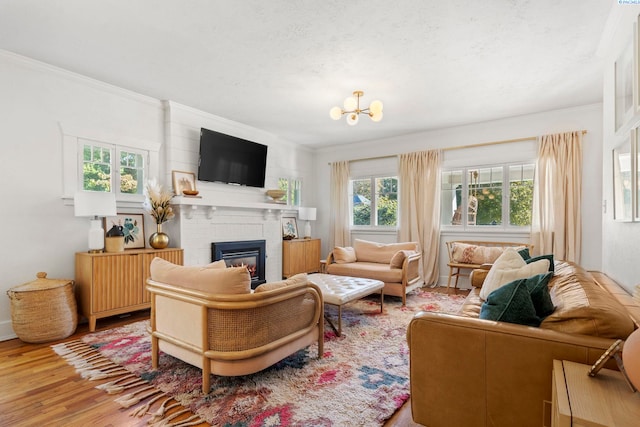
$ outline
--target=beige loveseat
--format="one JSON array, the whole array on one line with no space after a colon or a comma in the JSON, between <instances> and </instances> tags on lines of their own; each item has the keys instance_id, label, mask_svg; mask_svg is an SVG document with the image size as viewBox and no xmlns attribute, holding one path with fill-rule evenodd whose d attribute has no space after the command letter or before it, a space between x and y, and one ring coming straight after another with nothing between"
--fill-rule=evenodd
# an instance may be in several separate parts
<instances>
[{"instance_id":1,"label":"beige loveseat","mask_svg":"<svg viewBox=\"0 0 640 427\"><path fill-rule=\"evenodd\" d=\"M555 261L555 274L548 285L555 309L538 327L479 319L482 302L477 288L471 291L458 315L424 312L415 315L408 328L407 335L410 352L410 381L412 414L415 422L431 427L466 426L537 427L550 425L550 403L552 399L552 361L557 358L592 365L617 338L625 339L640 322L640 305L621 288L602 274L592 275L575 264Z\"/></svg>"},{"instance_id":2,"label":"beige loveseat","mask_svg":"<svg viewBox=\"0 0 640 427\"><path fill-rule=\"evenodd\" d=\"M404 306L406 302L406 293L424 285L420 275L420 265L421 255L417 242L410 242L385 244L356 239L351 247L336 247L328 256L326 260L326 272L330 274L365 278L379 280L385 283L383 290L384 294L401 297Z\"/></svg>"},{"instance_id":3,"label":"beige loveseat","mask_svg":"<svg viewBox=\"0 0 640 427\"><path fill-rule=\"evenodd\" d=\"M203 379L202 390L208 394L210 387L210 373L225 376L235 376L255 373L314 343L318 344L318 358L323 354L324 323L322 294L318 287L307 280L306 274L300 274L283 281L266 283L251 291L249 271L243 267L224 268L224 262L202 267L188 267L175 265L156 257L151 264L151 277L147 281L147 288L151 294L151 307L152 363L154 369L158 368L159 350L202 369Z\"/></svg>"}]
</instances>

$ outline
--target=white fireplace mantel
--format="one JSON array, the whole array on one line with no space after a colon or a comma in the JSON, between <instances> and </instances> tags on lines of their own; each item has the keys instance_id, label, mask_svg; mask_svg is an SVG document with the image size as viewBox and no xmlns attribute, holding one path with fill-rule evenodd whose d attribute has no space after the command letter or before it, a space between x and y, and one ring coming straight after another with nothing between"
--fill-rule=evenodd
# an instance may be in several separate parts
<instances>
[{"instance_id":1,"label":"white fireplace mantel","mask_svg":"<svg viewBox=\"0 0 640 427\"><path fill-rule=\"evenodd\" d=\"M262 210L265 219L272 215L280 217L286 211L297 212L298 208L294 206L276 203L244 202L222 202L209 200L198 196L176 196L172 198L171 204L180 206L184 213L185 219L191 219L195 211L199 209L204 210L208 219L211 219L218 209L231 209L254 210Z\"/></svg>"}]
</instances>

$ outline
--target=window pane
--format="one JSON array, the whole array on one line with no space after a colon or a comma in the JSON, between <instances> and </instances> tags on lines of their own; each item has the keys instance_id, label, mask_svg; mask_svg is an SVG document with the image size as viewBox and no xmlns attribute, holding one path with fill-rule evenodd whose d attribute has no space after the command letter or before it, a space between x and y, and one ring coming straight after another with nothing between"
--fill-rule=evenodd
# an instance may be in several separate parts
<instances>
[{"instance_id":1,"label":"window pane","mask_svg":"<svg viewBox=\"0 0 640 427\"><path fill-rule=\"evenodd\" d=\"M144 168L143 156L139 154L124 151L120 151L120 192L128 194L143 194Z\"/></svg>"},{"instance_id":2,"label":"window pane","mask_svg":"<svg viewBox=\"0 0 640 427\"><path fill-rule=\"evenodd\" d=\"M289 204L290 197L289 192L289 179L287 178L279 178L278 181L278 189L283 190L286 192L284 197L280 200L286 201L287 204Z\"/></svg>"},{"instance_id":3,"label":"window pane","mask_svg":"<svg viewBox=\"0 0 640 427\"><path fill-rule=\"evenodd\" d=\"M377 225L386 226L395 226L397 223L397 212L398 208L397 197L397 189L398 183L396 177L375 178L376 193Z\"/></svg>"},{"instance_id":4,"label":"window pane","mask_svg":"<svg viewBox=\"0 0 640 427\"><path fill-rule=\"evenodd\" d=\"M361 180L352 180L352 190L353 198L352 202L353 210L352 212L353 216L353 225L372 225L371 216L371 202L372 198L371 191L371 179L363 179Z\"/></svg>"},{"instance_id":5,"label":"window pane","mask_svg":"<svg viewBox=\"0 0 640 427\"><path fill-rule=\"evenodd\" d=\"M502 167L494 167L492 168L485 168L469 171L469 204L468 223L471 225L498 225L502 224Z\"/></svg>"},{"instance_id":6,"label":"window pane","mask_svg":"<svg viewBox=\"0 0 640 427\"><path fill-rule=\"evenodd\" d=\"M83 189L90 191L98 191L111 192L111 177L110 150L107 148L85 144L83 148Z\"/></svg>"},{"instance_id":7,"label":"window pane","mask_svg":"<svg viewBox=\"0 0 640 427\"><path fill-rule=\"evenodd\" d=\"M534 164L509 166L509 189L510 193L509 208L509 221L510 225L519 226L527 226L531 225L533 188Z\"/></svg>"},{"instance_id":8,"label":"window pane","mask_svg":"<svg viewBox=\"0 0 640 427\"><path fill-rule=\"evenodd\" d=\"M441 186L441 220L443 225L447 224L456 225L462 225L462 213L460 208L462 196L462 171L446 171L442 173Z\"/></svg>"}]
</instances>

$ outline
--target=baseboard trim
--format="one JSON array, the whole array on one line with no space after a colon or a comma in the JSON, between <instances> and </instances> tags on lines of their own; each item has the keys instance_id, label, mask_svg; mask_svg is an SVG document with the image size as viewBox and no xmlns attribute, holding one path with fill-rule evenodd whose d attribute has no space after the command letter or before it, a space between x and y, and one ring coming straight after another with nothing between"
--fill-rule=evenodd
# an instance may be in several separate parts
<instances>
[{"instance_id":1,"label":"baseboard trim","mask_svg":"<svg viewBox=\"0 0 640 427\"><path fill-rule=\"evenodd\" d=\"M3 321L1 322L0 323L0 341L4 341L13 339L17 338L17 336L13 330L11 321Z\"/></svg>"}]
</instances>

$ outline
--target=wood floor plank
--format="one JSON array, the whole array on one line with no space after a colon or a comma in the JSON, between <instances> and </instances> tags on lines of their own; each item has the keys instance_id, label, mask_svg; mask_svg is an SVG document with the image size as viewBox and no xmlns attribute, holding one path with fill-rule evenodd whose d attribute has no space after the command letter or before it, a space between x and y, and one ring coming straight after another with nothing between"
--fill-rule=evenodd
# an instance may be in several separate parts
<instances>
[{"instance_id":1,"label":"wood floor plank","mask_svg":"<svg viewBox=\"0 0 640 427\"><path fill-rule=\"evenodd\" d=\"M123 409L113 401L116 397L94 387L108 380L90 381L81 377L72 366L54 352L51 345L61 342L68 342L80 339L84 335L88 333L87 323L79 325L75 334L64 340L39 344L25 343L17 339L0 342L0 426L25 427L36 426L73 427L98 426L102 427L147 426L148 417L136 418L129 415L132 409ZM97 330L105 330L148 318L150 312L146 310L119 317L100 319ZM412 421L409 401L386 422L385 427L419 427ZM436 287L435 292L456 293L466 293L463 291ZM188 419L189 413L175 419ZM169 413L176 413L180 408L176 408Z\"/></svg>"}]
</instances>

